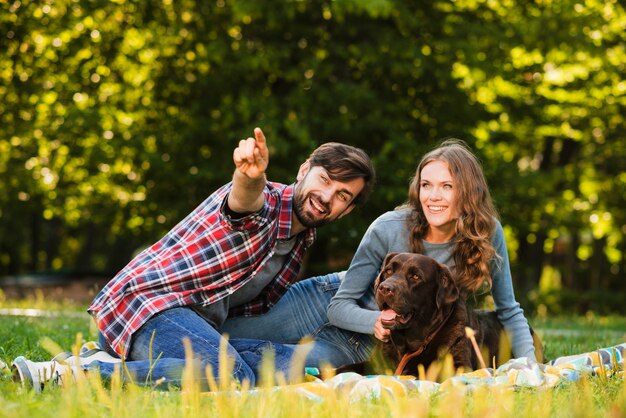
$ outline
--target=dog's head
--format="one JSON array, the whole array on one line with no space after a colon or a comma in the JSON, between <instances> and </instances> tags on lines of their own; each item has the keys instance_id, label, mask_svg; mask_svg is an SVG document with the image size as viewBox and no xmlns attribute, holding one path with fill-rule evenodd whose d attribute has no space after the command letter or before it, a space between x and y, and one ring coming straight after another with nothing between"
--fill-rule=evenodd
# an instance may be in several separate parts
<instances>
[{"instance_id":1,"label":"dog's head","mask_svg":"<svg viewBox=\"0 0 626 418\"><path fill-rule=\"evenodd\" d=\"M442 315L443 307L459 300L459 291L447 267L439 263L430 257L419 254L409 253L389 253L385 259L375 283L376 300L382 313L381 319L383 327L391 329L399 329L408 328L416 321L422 325L437 320L437 315Z\"/></svg>"}]
</instances>

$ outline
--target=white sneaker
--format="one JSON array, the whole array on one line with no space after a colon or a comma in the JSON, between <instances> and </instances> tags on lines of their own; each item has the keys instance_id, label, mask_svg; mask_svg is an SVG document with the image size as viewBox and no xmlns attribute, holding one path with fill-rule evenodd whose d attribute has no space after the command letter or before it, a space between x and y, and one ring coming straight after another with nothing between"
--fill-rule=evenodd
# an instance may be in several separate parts
<instances>
[{"instance_id":1,"label":"white sneaker","mask_svg":"<svg viewBox=\"0 0 626 418\"><path fill-rule=\"evenodd\" d=\"M87 341L82 345L80 349L79 354L82 354L95 349L99 350L103 350L98 342L94 341Z\"/></svg>"},{"instance_id":2,"label":"white sneaker","mask_svg":"<svg viewBox=\"0 0 626 418\"><path fill-rule=\"evenodd\" d=\"M54 357L53 360L62 364L66 364L73 367L80 366L82 367L90 365L92 362L97 361L114 364L123 362L120 358L111 355L105 351L98 348L86 349L81 348L79 356L76 356L69 352L61 353Z\"/></svg>"},{"instance_id":3,"label":"white sneaker","mask_svg":"<svg viewBox=\"0 0 626 418\"><path fill-rule=\"evenodd\" d=\"M31 387L37 392L41 392L44 385L52 383L62 385L64 376L71 379L72 373L69 366L61 364L56 361L34 362L27 359L22 356L18 356L12 363L12 377L14 382L21 382L23 386Z\"/></svg>"}]
</instances>

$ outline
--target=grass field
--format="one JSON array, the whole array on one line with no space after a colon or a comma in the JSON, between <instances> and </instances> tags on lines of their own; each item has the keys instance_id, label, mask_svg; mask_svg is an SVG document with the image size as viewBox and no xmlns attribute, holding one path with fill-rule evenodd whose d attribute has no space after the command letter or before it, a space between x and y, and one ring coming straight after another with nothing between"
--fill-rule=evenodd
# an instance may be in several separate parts
<instances>
[{"instance_id":1,"label":"grass field","mask_svg":"<svg viewBox=\"0 0 626 418\"><path fill-rule=\"evenodd\" d=\"M315 401L281 391L242 392L235 395L231 392L209 395L200 393L190 385L180 390L164 392L128 385L123 386L117 380L104 385L96 378L90 377L64 387L49 387L39 395L12 382L5 371L0 382L0 417L169 417L239 416L280 417L319 416L361 417L379 416L494 417L617 417L626 416L626 388L621 377L589 377L546 390L528 389L517 390L479 389L470 394L450 389L432 396L416 394L406 397L383 396L379 399L351 400L336 394L323 401ZM83 306L69 306L39 299L26 301L0 301L0 359L8 364L19 354L34 360L47 360L58 351L70 351L84 341L96 339L95 329ZM581 353L617 344L626 341L626 318L588 315L584 317L533 318L531 322L544 341L547 358ZM39 308L29 313L47 316L20 316L10 309Z\"/></svg>"}]
</instances>

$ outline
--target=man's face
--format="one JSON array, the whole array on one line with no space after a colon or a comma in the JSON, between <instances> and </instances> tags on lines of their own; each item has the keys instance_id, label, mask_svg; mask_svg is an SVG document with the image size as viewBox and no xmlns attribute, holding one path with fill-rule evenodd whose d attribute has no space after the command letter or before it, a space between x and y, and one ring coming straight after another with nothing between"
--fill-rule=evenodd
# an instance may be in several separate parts
<instances>
[{"instance_id":1,"label":"man's face","mask_svg":"<svg viewBox=\"0 0 626 418\"><path fill-rule=\"evenodd\" d=\"M359 178L344 182L332 180L327 171L320 166L310 167L307 162L301 166L293 198L294 211L298 221L305 227L309 228L322 226L346 215L354 208L353 200L363 189L365 182L363 178Z\"/></svg>"}]
</instances>

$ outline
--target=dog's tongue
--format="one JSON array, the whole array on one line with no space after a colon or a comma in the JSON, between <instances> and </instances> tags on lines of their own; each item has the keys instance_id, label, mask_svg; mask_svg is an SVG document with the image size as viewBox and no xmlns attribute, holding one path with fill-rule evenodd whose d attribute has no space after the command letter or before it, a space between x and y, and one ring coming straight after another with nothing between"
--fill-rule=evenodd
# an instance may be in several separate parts
<instances>
[{"instance_id":1,"label":"dog's tongue","mask_svg":"<svg viewBox=\"0 0 626 418\"><path fill-rule=\"evenodd\" d=\"M381 312L381 321L384 322L388 323L395 322L396 316L397 318L397 313L392 309L386 309Z\"/></svg>"}]
</instances>

